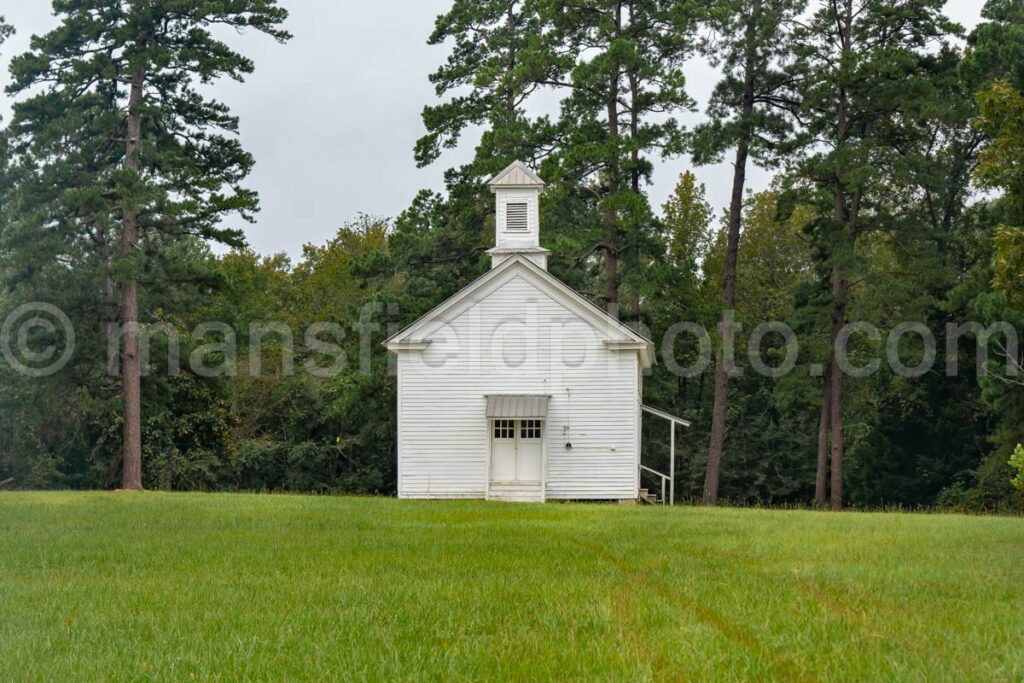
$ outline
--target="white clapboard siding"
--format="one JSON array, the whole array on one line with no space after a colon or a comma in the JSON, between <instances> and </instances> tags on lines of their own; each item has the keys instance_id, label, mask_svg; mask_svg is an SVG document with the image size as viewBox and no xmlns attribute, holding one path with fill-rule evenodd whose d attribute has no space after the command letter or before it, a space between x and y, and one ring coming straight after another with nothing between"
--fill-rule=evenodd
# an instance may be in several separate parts
<instances>
[{"instance_id":1,"label":"white clapboard siding","mask_svg":"<svg viewBox=\"0 0 1024 683\"><path fill-rule=\"evenodd\" d=\"M546 497L550 499L623 499L636 497L639 435L639 361L636 351L611 350L606 346L607 331L599 330L523 277L512 277L431 333L425 349L399 352L399 496L413 498L483 498L487 495L490 445L485 395L492 394L550 394L545 436L547 453ZM572 448L566 449L566 425Z\"/></svg>"}]
</instances>

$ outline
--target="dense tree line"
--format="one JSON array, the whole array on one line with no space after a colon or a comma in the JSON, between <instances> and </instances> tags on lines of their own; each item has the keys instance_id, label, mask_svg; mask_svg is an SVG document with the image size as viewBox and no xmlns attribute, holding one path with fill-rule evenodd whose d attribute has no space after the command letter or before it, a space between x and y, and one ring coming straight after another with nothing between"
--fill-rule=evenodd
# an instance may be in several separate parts
<instances>
[{"instance_id":1,"label":"dense tree line","mask_svg":"<svg viewBox=\"0 0 1024 683\"><path fill-rule=\"evenodd\" d=\"M645 383L645 401L694 420L683 439L677 491L685 498L714 502L1015 509L1022 504L1011 460L1024 467L1024 386L1020 350L1005 331L1024 332L1024 52L1024 1L988 0L980 25L968 34L944 16L942 0L723 0L692 2L661 0L454 0L428 39L449 52L431 77L439 99L424 109L425 132L412 154L419 165L436 164L471 130L481 130L471 162L447 171L444 192L424 191L395 219L360 216L322 246L307 245L300 260L253 254L231 220L251 218L259 200L243 183L252 163L236 136L237 122L223 105L200 94L197 84L251 73L253 63L212 38L211 26L251 27L283 41L285 12L272 0L223 0L54 2L60 26L13 60L8 90L18 98L0 141L0 272L5 320L29 302L50 302L66 313L76 333L74 355L59 371L39 377L0 363L0 479L22 486L390 492L394 489L394 385L380 341L486 271L493 230L493 201L483 182L516 158L531 163L545 180L542 237L553 273L657 342L658 361ZM700 124L686 130L679 116L695 108L683 72L695 59L706 59L721 73ZM648 189L659 157L693 159L665 206L651 206ZM710 207L700 180L700 165L731 160L734 178L728 207ZM29 361L66 342L60 324L31 327ZM667 456L664 424L645 425L645 457L655 466ZM934 334L937 356L925 372L912 371L931 353L918 334L889 334L917 322ZM769 187L750 187L746 171L754 164L773 172ZM797 333L795 354L778 333L757 328L775 320ZM898 362L859 374L893 342ZM710 332L706 339L677 329L678 321L698 322ZM218 240L236 248L222 257L209 250Z\"/></svg>"}]
</instances>

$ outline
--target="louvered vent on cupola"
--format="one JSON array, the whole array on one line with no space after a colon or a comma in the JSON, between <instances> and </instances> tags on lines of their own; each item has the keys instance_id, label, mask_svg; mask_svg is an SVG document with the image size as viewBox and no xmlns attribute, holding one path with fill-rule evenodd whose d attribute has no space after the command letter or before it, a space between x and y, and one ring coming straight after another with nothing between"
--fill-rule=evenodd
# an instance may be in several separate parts
<instances>
[{"instance_id":1,"label":"louvered vent on cupola","mask_svg":"<svg viewBox=\"0 0 1024 683\"><path fill-rule=\"evenodd\" d=\"M506 204L506 231L511 232L525 232L529 230L528 211L528 202L510 202Z\"/></svg>"}]
</instances>

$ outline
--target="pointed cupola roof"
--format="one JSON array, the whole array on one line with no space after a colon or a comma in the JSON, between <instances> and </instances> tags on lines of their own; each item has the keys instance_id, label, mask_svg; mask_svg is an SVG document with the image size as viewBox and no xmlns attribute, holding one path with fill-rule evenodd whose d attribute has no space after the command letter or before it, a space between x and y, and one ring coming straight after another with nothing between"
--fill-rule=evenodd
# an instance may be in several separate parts
<instances>
[{"instance_id":1,"label":"pointed cupola roof","mask_svg":"<svg viewBox=\"0 0 1024 683\"><path fill-rule=\"evenodd\" d=\"M488 182L488 187L493 191L500 189L527 188L543 188L545 184L533 171L522 162L517 160L512 163Z\"/></svg>"}]
</instances>

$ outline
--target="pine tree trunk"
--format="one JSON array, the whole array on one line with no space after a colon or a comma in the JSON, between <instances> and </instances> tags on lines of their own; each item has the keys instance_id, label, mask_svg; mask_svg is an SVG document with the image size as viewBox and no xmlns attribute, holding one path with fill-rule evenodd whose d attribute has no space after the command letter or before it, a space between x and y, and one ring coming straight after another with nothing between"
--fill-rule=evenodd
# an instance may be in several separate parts
<instances>
[{"instance_id":1,"label":"pine tree trunk","mask_svg":"<svg viewBox=\"0 0 1024 683\"><path fill-rule=\"evenodd\" d=\"M606 312L610 315L617 319L619 318L619 309L618 298L619 287L617 279L618 275L618 257L614 248L610 246L605 248L604 266L606 283Z\"/></svg>"},{"instance_id":2,"label":"pine tree trunk","mask_svg":"<svg viewBox=\"0 0 1024 683\"><path fill-rule=\"evenodd\" d=\"M738 142L734 164L734 173L729 213L729 220L723 279L722 303L724 312L735 308L738 253L742 215L746 168L749 151L749 138L745 136ZM716 360L712 423L702 502L706 505L717 505L727 419L729 370L725 364L725 352L721 349ZM754 108L753 56L748 53L742 107L742 116L748 119ZM721 334L723 341L733 339L731 324L723 314Z\"/></svg>"},{"instance_id":3,"label":"pine tree trunk","mask_svg":"<svg viewBox=\"0 0 1024 683\"><path fill-rule=\"evenodd\" d=\"M632 318L632 326L638 333L641 331L642 321L640 307L640 293L634 288L631 293L630 313Z\"/></svg>"},{"instance_id":4,"label":"pine tree trunk","mask_svg":"<svg viewBox=\"0 0 1024 683\"><path fill-rule=\"evenodd\" d=\"M848 291L848 282L843 278L839 262L832 266L831 292L833 300L833 314L831 336L831 361L829 371L830 403L829 412L831 447L830 497L832 510L839 511L843 506L844 450L843 394L843 375L835 351L839 334L845 322ZM846 247L852 251L854 235L853 227L859 202L856 198L849 214L846 207L847 196L841 167L835 176L834 239L838 242L839 259L847 258ZM841 87L838 95L836 129L837 149L844 149L849 130L847 89ZM844 56L852 50L853 2L846 0L843 6L844 13L840 27L841 48Z\"/></svg>"},{"instance_id":5,"label":"pine tree trunk","mask_svg":"<svg viewBox=\"0 0 1024 683\"><path fill-rule=\"evenodd\" d=\"M619 83L622 71L616 61L609 75L609 94L607 104L608 126L612 152L609 159L608 178L608 193L611 198L618 194L620 166L617 146L620 134L619 125ZM619 314L619 295L617 237L616 212L609 209L604 214L608 236L604 251L605 256L606 302L606 312L618 320ZM621 38L622 18L622 2L617 2L614 9L615 35L616 39Z\"/></svg>"},{"instance_id":6,"label":"pine tree trunk","mask_svg":"<svg viewBox=\"0 0 1024 683\"><path fill-rule=\"evenodd\" d=\"M141 450L141 376L138 343L139 330L137 281L134 274L129 274L121 283L120 319L122 326L121 372L124 404L123 413L123 445L122 488L130 490L142 489ZM125 168L138 174L141 167L139 156L141 147L141 114L140 109L145 72L141 65L132 75L128 111ZM132 200L124 200L121 255L130 261L137 250L138 230L137 211ZM134 269L134 264L129 263L129 268Z\"/></svg>"},{"instance_id":7,"label":"pine tree trunk","mask_svg":"<svg viewBox=\"0 0 1024 683\"><path fill-rule=\"evenodd\" d=\"M843 417L843 373L838 364L837 346L839 335L845 323L848 284L843 277L839 263L835 263L831 270L832 322L830 338L830 351L831 359L828 371L829 401L829 418L831 442L831 468L830 491L831 508L836 511L842 510L843 492L844 430ZM847 233L846 194L840 178L835 190L835 202L834 213L836 250L840 252L839 258L845 257L846 241ZM845 132L845 109L840 106L840 130ZM838 258L834 252L833 259Z\"/></svg>"},{"instance_id":8,"label":"pine tree trunk","mask_svg":"<svg viewBox=\"0 0 1024 683\"><path fill-rule=\"evenodd\" d=\"M629 67L627 71L627 79L629 84L630 100L630 127L631 143L630 156L631 166L630 173L631 189L634 194L639 195L641 175L640 170L640 153L638 145L639 135L640 108L638 104L641 96L639 82L639 77L634 67ZM632 5L630 11L630 23L633 23Z\"/></svg>"},{"instance_id":9,"label":"pine tree trunk","mask_svg":"<svg viewBox=\"0 0 1024 683\"><path fill-rule=\"evenodd\" d=\"M509 44L507 60L507 68L509 74L515 71L517 52L514 36L516 31L516 18L515 11L517 0L513 0L507 3L506 14L506 27L509 37ZM515 102L516 96L514 87L510 86L505 96L505 105L508 112L513 113L516 108Z\"/></svg>"},{"instance_id":10,"label":"pine tree trunk","mask_svg":"<svg viewBox=\"0 0 1024 683\"><path fill-rule=\"evenodd\" d=\"M838 355L833 352L829 378L830 390L831 461L830 497L832 510L837 511L841 510L843 505L843 470L844 448L843 395L843 374L838 364ZM832 342L834 350L840 332L845 322L846 296L847 282L842 278L838 267L834 267L833 272L832 294L835 299L832 329Z\"/></svg>"},{"instance_id":11,"label":"pine tree trunk","mask_svg":"<svg viewBox=\"0 0 1024 683\"><path fill-rule=\"evenodd\" d=\"M724 443L725 428L727 405L725 398L728 387L728 373L720 354L716 364L715 373L713 410L710 443L706 468L702 502L706 505L716 505L718 501L718 492L720 479L722 454Z\"/></svg>"},{"instance_id":12,"label":"pine tree trunk","mask_svg":"<svg viewBox=\"0 0 1024 683\"><path fill-rule=\"evenodd\" d=\"M630 189L634 195L640 196L640 155L637 143L639 136L639 109L637 105L640 96L638 75L634 69L627 69L626 74L629 85L630 101L630 110L629 126L631 139L630 160ZM631 293L631 312L634 322L634 329L639 332L641 328L640 295L639 291L634 287ZM629 261L628 267L632 269L641 267L638 252L634 251L635 257ZM630 24L633 22L633 8L630 4L629 13Z\"/></svg>"},{"instance_id":13,"label":"pine tree trunk","mask_svg":"<svg viewBox=\"0 0 1024 683\"><path fill-rule=\"evenodd\" d=\"M827 367L823 387L823 392L819 425L817 462L815 486L815 500L817 504L824 506L828 501L827 482L829 451L829 434L831 409L831 387L830 382L831 368ZM830 353L829 360L829 366L832 361Z\"/></svg>"}]
</instances>

